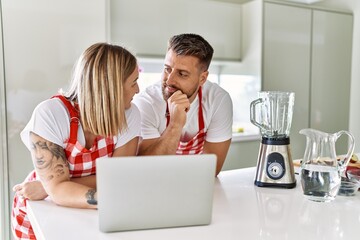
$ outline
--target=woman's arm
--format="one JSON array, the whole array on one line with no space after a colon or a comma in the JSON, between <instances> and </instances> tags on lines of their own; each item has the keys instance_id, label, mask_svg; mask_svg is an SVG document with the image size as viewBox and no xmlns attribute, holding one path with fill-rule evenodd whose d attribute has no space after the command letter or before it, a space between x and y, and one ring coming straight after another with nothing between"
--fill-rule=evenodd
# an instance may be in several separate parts
<instances>
[{"instance_id":1,"label":"woman's arm","mask_svg":"<svg viewBox=\"0 0 360 240\"><path fill-rule=\"evenodd\" d=\"M13 191L22 196L31 200L41 200L45 199L48 195L43 186L41 181L35 181L25 182L17 184L13 187ZM138 143L138 137L136 137L130 141L126 144L118 148L114 151L113 156L131 156L136 155ZM86 186L92 189L96 189L96 175L90 175L90 176L75 178L71 178L70 181Z\"/></svg>"},{"instance_id":2,"label":"woman's arm","mask_svg":"<svg viewBox=\"0 0 360 240\"><path fill-rule=\"evenodd\" d=\"M29 199L30 200L41 200L45 199L48 195L42 185L41 181L36 180L34 181L28 181L30 182L25 181L19 184L17 184L13 187L13 191L17 193L17 194ZM69 179L73 182L87 186L91 188L96 189L96 176L94 175L90 175L90 176L75 178L73 178Z\"/></svg>"},{"instance_id":3,"label":"woman's arm","mask_svg":"<svg viewBox=\"0 0 360 240\"><path fill-rule=\"evenodd\" d=\"M96 208L97 199L96 190L87 186L74 182L70 181L69 168L66 156L63 148L31 132L30 134L31 150L31 154L36 172L46 192L56 204L70 207L85 208Z\"/></svg>"},{"instance_id":4,"label":"woman's arm","mask_svg":"<svg viewBox=\"0 0 360 240\"><path fill-rule=\"evenodd\" d=\"M134 137L133 139L128 142L124 145L114 150L113 157L124 156L133 156L137 155L138 145L139 137Z\"/></svg>"}]
</instances>

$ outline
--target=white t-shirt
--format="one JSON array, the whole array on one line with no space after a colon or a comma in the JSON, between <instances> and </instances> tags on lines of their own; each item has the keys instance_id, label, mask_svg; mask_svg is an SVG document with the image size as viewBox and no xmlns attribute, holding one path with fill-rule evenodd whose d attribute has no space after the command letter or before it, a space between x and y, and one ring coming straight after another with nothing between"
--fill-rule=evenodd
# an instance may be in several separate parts
<instances>
[{"instance_id":1,"label":"white t-shirt","mask_svg":"<svg viewBox=\"0 0 360 240\"><path fill-rule=\"evenodd\" d=\"M232 134L233 112L232 101L229 94L226 91L216 84L208 81L202 86L202 103L206 137L206 141L211 142L222 142L232 138ZM165 115L166 109L166 102L163 98L161 87L161 81L148 87L134 98L134 102L139 108L141 115L141 134L143 139L151 139L160 137L163 132L166 128L166 119ZM198 95L192 103L191 103L189 111L187 113L187 120L182 131L181 141L187 142L195 136L199 131L198 122L198 110L199 102Z\"/></svg>"},{"instance_id":2,"label":"white t-shirt","mask_svg":"<svg viewBox=\"0 0 360 240\"><path fill-rule=\"evenodd\" d=\"M30 151L31 144L29 136L30 132L33 132L41 137L62 147L65 149L66 145L65 141L70 137L70 116L68 111L60 99L56 98L52 98L41 102L34 110L31 119L23 130L20 135L23 142ZM140 113L137 107L133 103L130 108L125 111L128 127L123 133L117 136L117 142L115 143L115 149L124 145L135 137L140 136ZM81 123L78 128L77 141L83 146L85 146L85 138Z\"/></svg>"}]
</instances>

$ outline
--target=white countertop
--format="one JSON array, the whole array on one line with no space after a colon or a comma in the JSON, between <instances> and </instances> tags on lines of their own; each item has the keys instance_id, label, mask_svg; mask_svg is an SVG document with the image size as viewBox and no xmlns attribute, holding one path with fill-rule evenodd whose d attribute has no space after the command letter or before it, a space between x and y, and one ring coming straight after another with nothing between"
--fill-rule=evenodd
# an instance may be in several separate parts
<instances>
[{"instance_id":1,"label":"white countertop","mask_svg":"<svg viewBox=\"0 0 360 240\"><path fill-rule=\"evenodd\" d=\"M96 210L76 209L57 206L49 200L28 202L29 216L38 239L62 240L83 239L154 239L158 240L165 239L208 239L224 240L231 239L255 239L278 240L287 239L291 240L302 239L319 239L334 240L344 239L349 240L360 239L360 192L351 197L337 196L333 202L327 203L312 202L303 197L299 179L297 174L297 187L293 189L261 188L254 185L255 168L241 169L221 172L216 181L215 185L212 223L207 226L185 227L109 233L103 233L98 230L98 216Z\"/></svg>"}]
</instances>

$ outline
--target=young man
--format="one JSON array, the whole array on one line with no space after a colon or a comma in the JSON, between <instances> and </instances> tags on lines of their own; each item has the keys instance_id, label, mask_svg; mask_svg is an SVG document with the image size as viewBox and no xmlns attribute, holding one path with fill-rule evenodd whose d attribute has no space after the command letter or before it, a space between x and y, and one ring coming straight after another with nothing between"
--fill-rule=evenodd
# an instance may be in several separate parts
<instances>
[{"instance_id":1,"label":"young man","mask_svg":"<svg viewBox=\"0 0 360 240\"><path fill-rule=\"evenodd\" d=\"M169 41L162 74L162 81L149 87L133 100L140 110L142 119L141 124L142 140L139 146L139 155L189 154L213 153L217 155L217 163L216 176L220 171L224 162L231 142L233 117L232 102L228 93L216 84L207 81L209 67L213 53L213 49L209 43L199 35L193 34L181 34L172 37Z\"/></svg>"}]
</instances>

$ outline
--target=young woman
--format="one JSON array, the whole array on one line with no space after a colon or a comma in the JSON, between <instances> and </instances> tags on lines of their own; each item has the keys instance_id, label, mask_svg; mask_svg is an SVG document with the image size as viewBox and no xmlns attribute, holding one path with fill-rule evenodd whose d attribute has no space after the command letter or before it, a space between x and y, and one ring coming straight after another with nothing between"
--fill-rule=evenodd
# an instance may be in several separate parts
<instances>
[{"instance_id":1,"label":"young woman","mask_svg":"<svg viewBox=\"0 0 360 240\"><path fill-rule=\"evenodd\" d=\"M95 162L97 158L113 156L123 156L136 155L140 130L140 113L136 106L131 103L133 96L140 91L137 82L139 74L136 58L128 51L122 47L105 43L98 43L91 46L83 52L75 66L71 85L69 90L42 102L35 109L29 122L21 134L21 139L30 151L35 170L28 176L24 182L14 187L15 194L12 212L12 224L14 235L20 239L36 239L27 216L26 203L27 199L36 200L49 196L56 204L69 207L97 209L96 177L96 167Z\"/></svg>"}]
</instances>

